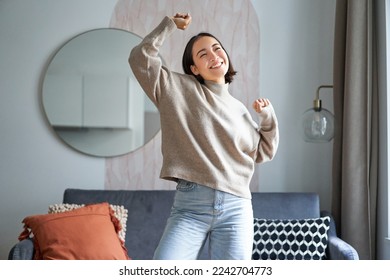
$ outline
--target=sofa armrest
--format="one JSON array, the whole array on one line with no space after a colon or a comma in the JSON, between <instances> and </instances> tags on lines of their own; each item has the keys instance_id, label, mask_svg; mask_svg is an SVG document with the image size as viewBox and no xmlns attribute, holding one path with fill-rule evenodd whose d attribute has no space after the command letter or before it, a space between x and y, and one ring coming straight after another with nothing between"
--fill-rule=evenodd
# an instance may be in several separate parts
<instances>
[{"instance_id":1,"label":"sofa armrest","mask_svg":"<svg viewBox=\"0 0 390 280\"><path fill-rule=\"evenodd\" d=\"M330 226L328 234L328 244L327 253L328 259L333 260L358 260L359 258L357 251L349 244L337 236L336 225L333 217L329 211L321 211L321 216L330 216Z\"/></svg>"},{"instance_id":2,"label":"sofa armrest","mask_svg":"<svg viewBox=\"0 0 390 280\"><path fill-rule=\"evenodd\" d=\"M10 251L8 256L8 260L32 260L34 255L34 243L32 239L30 237L19 242L15 245L14 245Z\"/></svg>"},{"instance_id":3,"label":"sofa armrest","mask_svg":"<svg viewBox=\"0 0 390 280\"><path fill-rule=\"evenodd\" d=\"M328 245L328 258L331 260L358 260L359 258L357 251L349 244L336 236L329 236Z\"/></svg>"}]
</instances>

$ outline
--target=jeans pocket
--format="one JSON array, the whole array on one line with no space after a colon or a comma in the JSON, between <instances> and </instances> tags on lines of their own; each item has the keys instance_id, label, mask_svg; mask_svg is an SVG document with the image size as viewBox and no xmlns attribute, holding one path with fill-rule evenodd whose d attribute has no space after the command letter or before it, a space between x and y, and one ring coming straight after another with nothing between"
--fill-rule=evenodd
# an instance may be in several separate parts
<instances>
[{"instance_id":1,"label":"jeans pocket","mask_svg":"<svg viewBox=\"0 0 390 280\"><path fill-rule=\"evenodd\" d=\"M191 191L195 189L197 184L195 183L183 180L179 180L179 181L176 187L176 190L180 191L187 192Z\"/></svg>"}]
</instances>

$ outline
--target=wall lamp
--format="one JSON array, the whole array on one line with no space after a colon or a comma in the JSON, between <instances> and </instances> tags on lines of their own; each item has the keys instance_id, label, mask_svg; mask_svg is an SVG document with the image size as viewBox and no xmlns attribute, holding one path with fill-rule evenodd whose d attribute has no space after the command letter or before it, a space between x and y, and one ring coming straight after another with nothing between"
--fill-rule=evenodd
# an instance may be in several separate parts
<instances>
[{"instance_id":1,"label":"wall lamp","mask_svg":"<svg viewBox=\"0 0 390 280\"><path fill-rule=\"evenodd\" d=\"M322 107L322 102L319 98L319 94L321 89L326 88L333 88L333 85L322 85L317 88L316 98L313 102L313 107L305 111L302 117L302 121L303 135L305 141L310 142L319 143L328 142L332 140L334 135L334 118L333 114L326 109Z\"/></svg>"}]
</instances>

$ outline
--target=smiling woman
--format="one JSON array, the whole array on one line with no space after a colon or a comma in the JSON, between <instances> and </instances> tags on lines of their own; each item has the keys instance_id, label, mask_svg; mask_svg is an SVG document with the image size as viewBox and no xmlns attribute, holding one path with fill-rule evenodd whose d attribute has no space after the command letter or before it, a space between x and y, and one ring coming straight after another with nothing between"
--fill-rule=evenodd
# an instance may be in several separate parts
<instances>
[{"instance_id":1,"label":"smiling woman","mask_svg":"<svg viewBox=\"0 0 390 280\"><path fill-rule=\"evenodd\" d=\"M254 108L258 116L258 123L254 121L245 105L229 93L231 78L235 73L231 66L227 53L217 39L210 35L195 36L185 48L183 62L184 74L174 72L168 67L163 67L160 59L157 55L167 39L178 29L186 30L191 20L190 14L177 13L172 17L165 16L159 24L135 47L131 50L129 62L135 76L147 95L159 109L161 120L161 125L163 165L161 169L160 178L177 183L172 211L154 255L154 259L197 259L206 239L210 241L209 246L211 259L250 259L253 240L253 217L249 185L254 172L255 164L272 160L277 151L279 138L277 117L270 102L260 102Z\"/></svg>"},{"instance_id":2,"label":"smiling woman","mask_svg":"<svg viewBox=\"0 0 390 280\"><path fill-rule=\"evenodd\" d=\"M43 82L42 99L46 115L51 126L60 138L76 150L90 155L108 157L121 155L135 150L142 146L152 138L159 131L159 116L155 107L145 96L134 77L126 62L130 48L140 42L141 38L129 32L117 29L98 29L83 33L71 39L56 53L49 65Z\"/></svg>"}]
</instances>

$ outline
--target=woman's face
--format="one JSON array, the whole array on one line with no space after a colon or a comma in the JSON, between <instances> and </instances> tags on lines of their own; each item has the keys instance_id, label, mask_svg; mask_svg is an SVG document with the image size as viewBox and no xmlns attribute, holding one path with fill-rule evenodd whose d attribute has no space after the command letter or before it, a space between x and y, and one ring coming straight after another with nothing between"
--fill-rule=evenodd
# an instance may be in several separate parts
<instances>
[{"instance_id":1,"label":"woman's face","mask_svg":"<svg viewBox=\"0 0 390 280\"><path fill-rule=\"evenodd\" d=\"M229 66L229 62L226 53L216 39L208 36L205 36L198 39L194 44L192 50L192 54L194 63L191 67L191 71L196 75L201 75L204 80L212 81L216 83L225 84L225 74L227 73Z\"/></svg>"}]
</instances>

